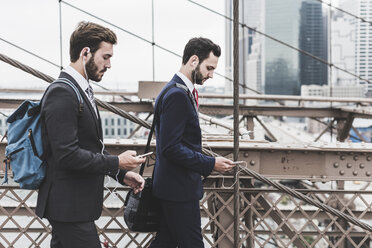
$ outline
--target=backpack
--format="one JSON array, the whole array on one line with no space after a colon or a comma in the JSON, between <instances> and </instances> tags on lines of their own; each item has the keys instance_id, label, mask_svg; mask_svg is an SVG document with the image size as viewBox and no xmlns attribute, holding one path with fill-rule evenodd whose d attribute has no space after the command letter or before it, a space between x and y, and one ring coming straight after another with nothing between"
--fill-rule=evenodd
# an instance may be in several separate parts
<instances>
[{"instance_id":1,"label":"backpack","mask_svg":"<svg viewBox=\"0 0 372 248\"><path fill-rule=\"evenodd\" d=\"M8 125L7 138L8 143L5 150L5 176L2 184L8 183L8 167L11 167L14 177L14 181L18 183L21 189L38 189L45 176L46 170L46 166L45 155L43 149L41 129L41 104L46 92L50 88L48 88L39 102L35 102L27 100L22 103L16 110L16 111L9 116L7 120ZM82 112L83 100L76 86L70 81L64 78L60 78L52 83L64 83L70 86L74 91L78 99L80 105L79 112Z\"/></svg>"}]
</instances>

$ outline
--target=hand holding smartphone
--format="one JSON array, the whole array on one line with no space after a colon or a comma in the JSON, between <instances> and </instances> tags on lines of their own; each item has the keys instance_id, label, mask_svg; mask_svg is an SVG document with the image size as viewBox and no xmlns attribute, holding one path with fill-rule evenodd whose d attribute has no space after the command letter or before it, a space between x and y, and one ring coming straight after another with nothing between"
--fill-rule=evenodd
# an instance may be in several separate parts
<instances>
[{"instance_id":1,"label":"hand holding smartphone","mask_svg":"<svg viewBox=\"0 0 372 248\"><path fill-rule=\"evenodd\" d=\"M233 162L233 164L241 164L246 162L244 161L237 161Z\"/></svg>"},{"instance_id":2,"label":"hand holding smartphone","mask_svg":"<svg viewBox=\"0 0 372 248\"><path fill-rule=\"evenodd\" d=\"M142 158L150 155L154 153L153 152L150 152L143 154L135 156L138 158Z\"/></svg>"}]
</instances>

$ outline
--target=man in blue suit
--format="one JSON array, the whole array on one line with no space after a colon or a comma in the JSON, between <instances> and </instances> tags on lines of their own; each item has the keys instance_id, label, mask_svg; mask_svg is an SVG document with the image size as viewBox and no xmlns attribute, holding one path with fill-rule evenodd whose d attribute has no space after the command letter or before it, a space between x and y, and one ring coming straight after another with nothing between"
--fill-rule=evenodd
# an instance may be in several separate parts
<instances>
[{"instance_id":1,"label":"man in blue suit","mask_svg":"<svg viewBox=\"0 0 372 248\"><path fill-rule=\"evenodd\" d=\"M159 199L162 216L160 222L160 227L154 240L150 246L152 248L199 248L204 247L201 231L201 222L199 201L203 196L202 176L207 177L214 170L221 173L231 170L234 166L232 161L223 157L210 157L201 153L201 132L198 115L198 94L193 84L202 85L207 79L212 78L218 62L218 58L221 53L220 47L207 38L193 38L187 44L184 50L182 65L180 69L165 88L177 85L167 92L161 102L157 99L156 105L159 104L159 118L156 127L157 146L156 153L157 157L154 172L153 193L155 197Z\"/></svg>"}]
</instances>

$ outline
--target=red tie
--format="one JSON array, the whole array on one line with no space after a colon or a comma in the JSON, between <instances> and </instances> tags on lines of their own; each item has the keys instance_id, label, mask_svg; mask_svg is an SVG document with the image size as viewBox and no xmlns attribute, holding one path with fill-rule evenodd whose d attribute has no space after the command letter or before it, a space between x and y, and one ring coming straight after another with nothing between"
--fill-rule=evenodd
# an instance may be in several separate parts
<instances>
[{"instance_id":1,"label":"red tie","mask_svg":"<svg viewBox=\"0 0 372 248\"><path fill-rule=\"evenodd\" d=\"M198 102L198 90L197 92L196 88L194 88L192 94L193 92L193 95L195 99L197 106L198 107L199 107Z\"/></svg>"}]
</instances>

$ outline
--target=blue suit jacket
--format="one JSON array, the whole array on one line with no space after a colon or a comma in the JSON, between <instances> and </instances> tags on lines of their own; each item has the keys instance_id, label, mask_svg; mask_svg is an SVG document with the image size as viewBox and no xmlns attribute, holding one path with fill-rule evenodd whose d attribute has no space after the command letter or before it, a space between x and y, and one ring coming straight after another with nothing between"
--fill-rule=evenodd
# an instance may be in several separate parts
<instances>
[{"instance_id":1,"label":"blue suit jacket","mask_svg":"<svg viewBox=\"0 0 372 248\"><path fill-rule=\"evenodd\" d=\"M193 98L191 99L185 89L178 87L174 87L165 94L161 104L158 98L155 105L159 104L159 120L155 127L156 135L156 159L153 186L153 192L154 196L165 200L181 202L186 201L200 200L203 195L203 188L201 176L207 177L211 172L215 163L215 158L201 154L201 131L199 123L198 113L193 104ZM163 90L173 84L178 83L187 86L176 74Z\"/></svg>"}]
</instances>

